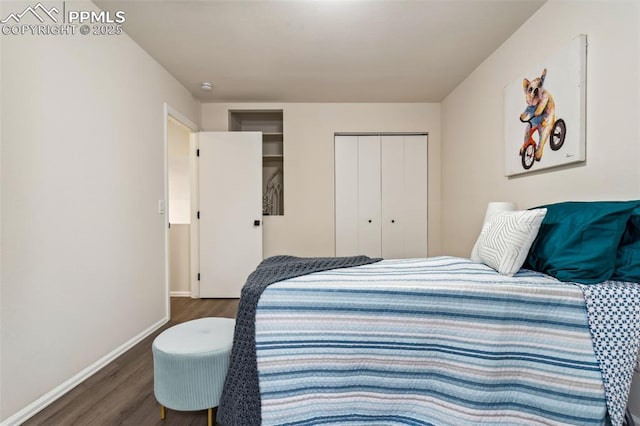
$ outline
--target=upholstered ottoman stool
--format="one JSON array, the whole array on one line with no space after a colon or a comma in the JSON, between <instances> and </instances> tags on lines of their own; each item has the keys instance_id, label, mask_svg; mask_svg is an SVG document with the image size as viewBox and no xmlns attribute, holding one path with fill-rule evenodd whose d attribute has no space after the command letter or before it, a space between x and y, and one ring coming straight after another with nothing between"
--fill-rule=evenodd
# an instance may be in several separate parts
<instances>
[{"instance_id":1,"label":"upholstered ottoman stool","mask_svg":"<svg viewBox=\"0 0 640 426\"><path fill-rule=\"evenodd\" d=\"M234 332L235 320L231 319L210 317L198 319L176 325L162 332L153 342L154 376L154 391L156 399L161 405L161 418L164 419L166 414L165 407L179 411L194 411L208 409L208 425L213 425L213 408L218 406L225 378L229 364Z\"/></svg>"}]
</instances>

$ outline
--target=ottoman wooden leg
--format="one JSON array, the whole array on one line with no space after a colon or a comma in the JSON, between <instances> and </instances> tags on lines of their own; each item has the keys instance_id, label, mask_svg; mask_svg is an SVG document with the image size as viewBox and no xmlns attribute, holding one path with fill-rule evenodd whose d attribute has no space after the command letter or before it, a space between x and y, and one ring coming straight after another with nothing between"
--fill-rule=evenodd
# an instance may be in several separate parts
<instances>
[{"instance_id":1,"label":"ottoman wooden leg","mask_svg":"<svg viewBox=\"0 0 640 426\"><path fill-rule=\"evenodd\" d=\"M165 420L166 416L166 408L162 405L160 405L160 416L161 420Z\"/></svg>"},{"instance_id":2,"label":"ottoman wooden leg","mask_svg":"<svg viewBox=\"0 0 640 426\"><path fill-rule=\"evenodd\" d=\"M208 426L213 426L213 408L209 408L208 411Z\"/></svg>"}]
</instances>

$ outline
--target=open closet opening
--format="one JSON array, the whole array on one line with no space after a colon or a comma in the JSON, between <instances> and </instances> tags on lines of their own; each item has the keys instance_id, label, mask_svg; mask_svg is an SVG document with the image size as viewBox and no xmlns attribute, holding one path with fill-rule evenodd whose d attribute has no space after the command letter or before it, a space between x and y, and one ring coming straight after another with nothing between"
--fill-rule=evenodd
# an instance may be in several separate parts
<instances>
[{"instance_id":1,"label":"open closet opening","mask_svg":"<svg viewBox=\"0 0 640 426\"><path fill-rule=\"evenodd\" d=\"M229 131L262 131L262 211L264 216L284 216L284 123L282 110L229 110Z\"/></svg>"}]
</instances>

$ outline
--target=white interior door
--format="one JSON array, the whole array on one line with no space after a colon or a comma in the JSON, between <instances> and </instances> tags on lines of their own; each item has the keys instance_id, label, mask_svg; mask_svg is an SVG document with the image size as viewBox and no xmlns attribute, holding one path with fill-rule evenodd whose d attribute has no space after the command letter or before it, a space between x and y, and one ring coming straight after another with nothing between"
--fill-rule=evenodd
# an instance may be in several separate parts
<instances>
[{"instance_id":1,"label":"white interior door","mask_svg":"<svg viewBox=\"0 0 640 426\"><path fill-rule=\"evenodd\" d=\"M405 210L412 207L405 204L404 145L404 135L383 135L381 141L381 193L382 201L381 205L382 213L381 221L382 257L386 259L401 258L406 258L404 244Z\"/></svg>"},{"instance_id":2,"label":"white interior door","mask_svg":"<svg viewBox=\"0 0 640 426\"><path fill-rule=\"evenodd\" d=\"M417 257L426 257L428 244L427 238L428 180L428 141L426 135L406 135L404 139L404 194L405 200L403 236L405 249L404 257L408 258Z\"/></svg>"},{"instance_id":3,"label":"white interior door","mask_svg":"<svg viewBox=\"0 0 640 426\"><path fill-rule=\"evenodd\" d=\"M380 136L358 136L358 248L359 254L375 257L381 257L381 228L380 217L381 213L380 150Z\"/></svg>"},{"instance_id":4,"label":"white interior door","mask_svg":"<svg viewBox=\"0 0 640 426\"><path fill-rule=\"evenodd\" d=\"M335 222L336 256L353 256L359 254L358 245L358 137L352 136L335 136Z\"/></svg>"},{"instance_id":5,"label":"white interior door","mask_svg":"<svg viewBox=\"0 0 640 426\"><path fill-rule=\"evenodd\" d=\"M199 252L200 268L200 296L207 298L238 298L248 276L256 267L262 259L262 136L260 132L200 132L199 137L199 210L200 248Z\"/></svg>"}]
</instances>

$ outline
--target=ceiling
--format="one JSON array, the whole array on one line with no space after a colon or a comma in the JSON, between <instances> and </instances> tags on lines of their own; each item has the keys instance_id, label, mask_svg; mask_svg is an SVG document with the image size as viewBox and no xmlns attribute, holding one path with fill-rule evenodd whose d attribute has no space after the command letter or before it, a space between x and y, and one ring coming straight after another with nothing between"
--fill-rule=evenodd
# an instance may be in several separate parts
<instances>
[{"instance_id":1,"label":"ceiling","mask_svg":"<svg viewBox=\"0 0 640 426\"><path fill-rule=\"evenodd\" d=\"M97 0L96 4L104 10L126 12L125 31L202 102L439 102L450 92L539 8L546 0L489 0L361 1L355 0L241 1L141 1ZM204 81L213 82L213 91L205 92L199 86Z\"/></svg>"}]
</instances>

